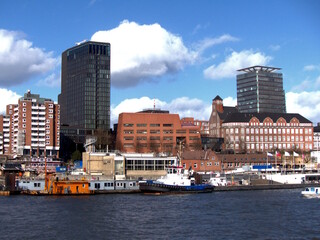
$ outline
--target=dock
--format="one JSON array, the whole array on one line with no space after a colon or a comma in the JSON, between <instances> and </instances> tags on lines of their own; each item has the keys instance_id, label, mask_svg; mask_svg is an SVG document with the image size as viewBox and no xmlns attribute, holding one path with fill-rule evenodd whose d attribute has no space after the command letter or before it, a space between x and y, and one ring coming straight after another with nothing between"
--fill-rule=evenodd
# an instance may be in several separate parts
<instances>
[{"instance_id":1,"label":"dock","mask_svg":"<svg viewBox=\"0 0 320 240\"><path fill-rule=\"evenodd\" d=\"M306 187L320 187L320 184L318 183L306 183L304 184L271 184L251 185L240 185L220 186L216 186L214 189L214 191L241 191L260 190L267 190L286 189L302 189Z\"/></svg>"}]
</instances>

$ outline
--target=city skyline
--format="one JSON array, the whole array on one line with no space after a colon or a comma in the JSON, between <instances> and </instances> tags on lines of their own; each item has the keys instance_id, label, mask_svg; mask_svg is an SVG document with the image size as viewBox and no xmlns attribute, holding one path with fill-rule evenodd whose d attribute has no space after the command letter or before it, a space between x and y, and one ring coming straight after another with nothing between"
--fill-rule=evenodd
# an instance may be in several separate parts
<instances>
[{"instance_id":1,"label":"city skyline","mask_svg":"<svg viewBox=\"0 0 320 240\"><path fill-rule=\"evenodd\" d=\"M33 92L57 101L58 94L62 92L60 87L61 73L61 54L65 50L84 40L111 42L111 124L115 123L119 113L140 111L144 108L161 108L185 117L208 120L211 112L211 101L217 95L222 97L226 106L235 106L237 97L236 88L236 70L257 65L264 65L281 68L288 113L298 113L310 120L315 124L320 121L320 30L318 26L320 22L320 3L316 1L202 1L121 1L122 5L116 1L83 0L63 2L21 1L1 1L0 6L0 91L3 100L0 104L0 112L4 113L6 104L13 103L29 89Z\"/></svg>"}]
</instances>

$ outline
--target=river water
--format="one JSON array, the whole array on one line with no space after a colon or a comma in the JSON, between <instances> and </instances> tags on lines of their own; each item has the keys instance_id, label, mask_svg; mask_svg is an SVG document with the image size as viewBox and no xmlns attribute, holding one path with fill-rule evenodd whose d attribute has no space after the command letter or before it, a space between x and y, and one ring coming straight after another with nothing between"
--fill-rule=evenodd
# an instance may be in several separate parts
<instances>
[{"instance_id":1,"label":"river water","mask_svg":"<svg viewBox=\"0 0 320 240\"><path fill-rule=\"evenodd\" d=\"M0 239L320 239L320 199L306 199L300 196L301 189L288 190L240 191L228 192L217 192L205 194L175 195L163 195L159 196L138 194L118 194L83 196L65 196L61 197L51 196L0 196Z\"/></svg>"}]
</instances>

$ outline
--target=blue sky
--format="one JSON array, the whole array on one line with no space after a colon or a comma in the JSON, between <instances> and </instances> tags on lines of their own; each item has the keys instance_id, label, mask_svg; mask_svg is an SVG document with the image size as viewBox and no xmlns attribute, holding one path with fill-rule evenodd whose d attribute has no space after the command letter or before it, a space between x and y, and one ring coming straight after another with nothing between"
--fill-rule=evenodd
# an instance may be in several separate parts
<instances>
[{"instance_id":1,"label":"blue sky","mask_svg":"<svg viewBox=\"0 0 320 240\"><path fill-rule=\"evenodd\" d=\"M61 52L84 40L106 41L111 43L111 71L112 87L111 92L112 114L112 123L116 122L119 112L139 111L145 108L152 108L155 102L158 108L167 109L182 116L189 116L199 119L208 119L211 111L211 100L219 94L229 106L236 104L236 69L256 65L264 65L282 68L288 112L300 113L315 123L320 121L320 1L299 0L265 1L205 1L165 0L107 1L99 0L51 1L29 0L14 1L1 0L0 6L0 111L4 113L6 104L13 103L29 89L33 92L57 101L60 89Z\"/></svg>"}]
</instances>

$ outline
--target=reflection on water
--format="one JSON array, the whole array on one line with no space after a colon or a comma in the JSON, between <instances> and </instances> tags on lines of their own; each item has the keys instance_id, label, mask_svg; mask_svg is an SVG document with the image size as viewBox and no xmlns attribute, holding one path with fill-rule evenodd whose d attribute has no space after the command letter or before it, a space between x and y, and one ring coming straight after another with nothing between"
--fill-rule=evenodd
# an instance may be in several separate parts
<instances>
[{"instance_id":1,"label":"reflection on water","mask_svg":"<svg viewBox=\"0 0 320 240\"><path fill-rule=\"evenodd\" d=\"M45 196L20 196L0 197L1 239L144 239L293 239L311 239L320 236L320 199L305 199L300 196L300 189L293 190L244 191L230 192L217 192L206 194L182 195L168 195L154 196L138 194L127 194L59 197Z\"/></svg>"}]
</instances>

